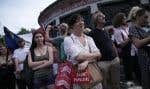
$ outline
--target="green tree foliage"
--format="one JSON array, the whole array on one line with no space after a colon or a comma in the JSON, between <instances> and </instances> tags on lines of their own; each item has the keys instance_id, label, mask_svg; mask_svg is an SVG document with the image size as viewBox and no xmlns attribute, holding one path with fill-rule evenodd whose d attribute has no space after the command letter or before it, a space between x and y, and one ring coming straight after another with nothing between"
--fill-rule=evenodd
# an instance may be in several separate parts
<instances>
[{"instance_id":1,"label":"green tree foliage","mask_svg":"<svg viewBox=\"0 0 150 89\"><path fill-rule=\"evenodd\" d=\"M5 45L4 36L0 36L0 43L1 45Z\"/></svg>"},{"instance_id":2,"label":"green tree foliage","mask_svg":"<svg viewBox=\"0 0 150 89\"><path fill-rule=\"evenodd\" d=\"M21 30L16 34L19 35L25 34L30 32L25 28L21 28Z\"/></svg>"}]
</instances>

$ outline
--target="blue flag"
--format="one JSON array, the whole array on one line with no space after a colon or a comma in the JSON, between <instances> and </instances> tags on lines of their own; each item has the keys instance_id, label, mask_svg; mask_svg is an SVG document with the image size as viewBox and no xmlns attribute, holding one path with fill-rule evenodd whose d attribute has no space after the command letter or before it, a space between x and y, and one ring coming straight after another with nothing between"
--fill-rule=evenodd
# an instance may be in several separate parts
<instances>
[{"instance_id":1,"label":"blue flag","mask_svg":"<svg viewBox=\"0 0 150 89\"><path fill-rule=\"evenodd\" d=\"M4 27L4 29L5 37L4 35L5 39L6 47L13 50L17 49L19 47L17 43L18 40L20 39L19 36L18 36L12 32L6 27Z\"/></svg>"}]
</instances>

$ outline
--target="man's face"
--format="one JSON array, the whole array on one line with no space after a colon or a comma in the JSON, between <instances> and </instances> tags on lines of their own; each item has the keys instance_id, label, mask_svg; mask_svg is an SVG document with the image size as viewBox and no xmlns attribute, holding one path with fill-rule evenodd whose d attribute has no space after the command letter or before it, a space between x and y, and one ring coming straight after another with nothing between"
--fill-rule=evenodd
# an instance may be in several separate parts
<instances>
[{"instance_id":1,"label":"man's face","mask_svg":"<svg viewBox=\"0 0 150 89\"><path fill-rule=\"evenodd\" d=\"M97 20L97 24L105 24L106 23L105 16L102 12L98 12L100 13L97 13L96 20Z\"/></svg>"},{"instance_id":2,"label":"man's face","mask_svg":"<svg viewBox=\"0 0 150 89\"><path fill-rule=\"evenodd\" d=\"M25 43L24 41L23 41L19 43L19 47L24 47Z\"/></svg>"}]
</instances>

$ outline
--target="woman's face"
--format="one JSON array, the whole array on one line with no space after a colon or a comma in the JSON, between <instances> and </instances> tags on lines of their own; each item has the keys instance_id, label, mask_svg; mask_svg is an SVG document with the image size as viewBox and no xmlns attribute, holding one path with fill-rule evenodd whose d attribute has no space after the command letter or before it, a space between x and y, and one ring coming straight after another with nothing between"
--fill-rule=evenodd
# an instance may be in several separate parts
<instances>
[{"instance_id":1,"label":"woman's face","mask_svg":"<svg viewBox=\"0 0 150 89\"><path fill-rule=\"evenodd\" d=\"M83 32L85 27L84 23L84 19L82 18L78 18L76 21L75 25L74 23L74 28L78 30L78 31L82 31Z\"/></svg>"},{"instance_id":2,"label":"woman's face","mask_svg":"<svg viewBox=\"0 0 150 89\"><path fill-rule=\"evenodd\" d=\"M146 13L148 17L148 25L150 25L150 11L146 11Z\"/></svg>"},{"instance_id":3,"label":"woman's face","mask_svg":"<svg viewBox=\"0 0 150 89\"><path fill-rule=\"evenodd\" d=\"M44 42L44 38L42 34L41 33L37 33L34 38L34 41L38 44L43 44Z\"/></svg>"},{"instance_id":4,"label":"woman's face","mask_svg":"<svg viewBox=\"0 0 150 89\"><path fill-rule=\"evenodd\" d=\"M143 14L141 17L140 15L138 19L142 27L143 26L144 26L148 24L148 16L147 13Z\"/></svg>"}]
</instances>

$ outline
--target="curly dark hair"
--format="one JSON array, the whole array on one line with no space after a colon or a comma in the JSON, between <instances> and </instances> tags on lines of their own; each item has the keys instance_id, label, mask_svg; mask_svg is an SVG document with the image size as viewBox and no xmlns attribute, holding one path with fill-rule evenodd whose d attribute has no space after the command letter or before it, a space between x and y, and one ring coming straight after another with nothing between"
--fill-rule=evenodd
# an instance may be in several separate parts
<instances>
[{"instance_id":1,"label":"curly dark hair","mask_svg":"<svg viewBox=\"0 0 150 89\"><path fill-rule=\"evenodd\" d=\"M77 21L77 20L82 19L84 18L79 14L73 14L70 18L68 24L70 27L71 29L73 26Z\"/></svg>"}]
</instances>

